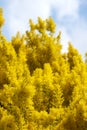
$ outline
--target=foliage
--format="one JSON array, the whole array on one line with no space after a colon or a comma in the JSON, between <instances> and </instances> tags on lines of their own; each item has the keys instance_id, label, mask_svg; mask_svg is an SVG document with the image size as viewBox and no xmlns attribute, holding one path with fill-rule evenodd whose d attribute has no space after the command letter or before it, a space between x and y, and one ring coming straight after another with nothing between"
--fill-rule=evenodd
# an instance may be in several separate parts
<instances>
[{"instance_id":1,"label":"foliage","mask_svg":"<svg viewBox=\"0 0 87 130\"><path fill-rule=\"evenodd\" d=\"M12 37L10 42L4 37L1 30L0 37L0 130L87 130L87 63L83 61L81 56L77 50L73 46L70 42L68 48L67 54L62 52L62 46L60 41L61 39L61 33L59 32L58 36L55 36L55 32L56 26L51 16L49 19L43 20L39 17L38 19L38 23L34 24L32 20L30 20L30 30L27 30L25 34L22 37L18 31L16 36ZM0 30L4 23L3 12L0 8Z\"/></svg>"}]
</instances>

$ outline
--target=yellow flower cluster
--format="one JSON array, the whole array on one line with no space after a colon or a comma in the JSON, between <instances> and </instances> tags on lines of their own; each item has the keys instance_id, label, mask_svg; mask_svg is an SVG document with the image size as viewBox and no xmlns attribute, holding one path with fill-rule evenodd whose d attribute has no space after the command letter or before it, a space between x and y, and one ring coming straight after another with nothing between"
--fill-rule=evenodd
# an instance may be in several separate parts
<instances>
[{"instance_id":1,"label":"yellow flower cluster","mask_svg":"<svg viewBox=\"0 0 87 130\"><path fill-rule=\"evenodd\" d=\"M87 130L87 62L83 61L81 56L77 50L73 46L70 42L68 48L68 53L62 53L62 46L60 43L61 37L61 33L59 32L58 36L55 36L55 29L56 25L51 17L49 19L43 20L39 17L38 19L38 23L34 24L32 20L30 20L30 30L27 30L25 34L22 37L19 32L14 36L10 42L0 33L0 130ZM3 13L2 9L0 9L0 29L4 22Z\"/></svg>"}]
</instances>

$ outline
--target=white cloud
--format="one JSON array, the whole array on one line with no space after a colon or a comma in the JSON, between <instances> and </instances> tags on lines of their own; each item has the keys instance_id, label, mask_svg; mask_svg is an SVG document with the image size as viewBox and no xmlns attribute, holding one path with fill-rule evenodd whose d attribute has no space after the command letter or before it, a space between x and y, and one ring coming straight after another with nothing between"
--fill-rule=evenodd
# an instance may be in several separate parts
<instances>
[{"instance_id":1,"label":"white cloud","mask_svg":"<svg viewBox=\"0 0 87 130\"><path fill-rule=\"evenodd\" d=\"M8 6L9 4L8 8L9 12L8 11L9 24L10 25L8 25L11 32L9 33L14 34L18 31L16 30L18 30L22 32L24 32L28 27L28 22L29 18L33 18L31 19L36 20L37 17L40 16L43 18L46 18L51 15L51 9L52 7L56 8L56 10L60 13L58 13L60 18L64 17L65 16L70 15L74 17L76 17L78 13L77 14L78 10L78 0L54 0L56 1L52 0L13 0L15 1L10 0Z\"/></svg>"},{"instance_id":2,"label":"white cloud","mask_svg":"<svg viewBox=\"0 0 87 130\"><path fill-rule=\"evenodd\" d=\"M50 7L49 3L48 5L46 1L42 1L38 0L37 1L35 0L31 1L33 0L14 0L16 1L11 1L8 8L9 8L9 27L12 34L15 34L17 31L18 29L19 31L24 33L25 30L28 29L28 20L31 18L36 21L37 17L40 16L43 18L45 18L49 16L50 14Z\"/></svg>"},{"instance_id":3,"label":"white cloud","mask_svg":"<svg viewBox=\"0 0 87 130\"><path fill-rule=\"evenodd\" d=\"M74 28L72 29L71 38L72 36L72 41L74 45L79 51L82 55L83 53L83 58L84 56L87 51L87 24L83 19L82 21L79 17L78 21L79 20L76 24Z\"/></svg>"},{"instance_id":4,"label":"white cloud","mask_svg":"<svg viewBox=\"0 0 87 130\"><path fill-rule=\"evenodd\" d=\"M57 10L59 15L58 16L58 17L63 18L65 16L72 16L74 18L78 17L79 1L80 0L56 0L56 2L54 2L54 6L55 6Z\"/></svg>"}]
</instances>

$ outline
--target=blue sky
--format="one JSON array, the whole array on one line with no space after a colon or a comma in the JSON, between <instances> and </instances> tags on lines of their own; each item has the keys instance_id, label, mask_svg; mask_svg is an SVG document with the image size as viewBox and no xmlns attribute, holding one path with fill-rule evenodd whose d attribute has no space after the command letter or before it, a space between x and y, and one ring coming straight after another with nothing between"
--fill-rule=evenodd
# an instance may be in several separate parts
<instances>
[{"instance_id":1,"label":"blue sky","mask_svg":"<svg viewBox=\"0 0 87 130\"><path fill-rule=\"evenodd\" d=\"M39 16L44 19L50 17L48 16L52 16L57 26L57 34L58 32L58 31L62 31L62 35L61 42L63 46L63 51L65 51L67 50L68 42L70 41L79 51L83 56L84 58L84 55L87 50L87 0L48 0L9 0L0 0L0 7L3 7L4 11L4 16L6 21L4 26L3 29L3 33L7 38L9 41L13 35L14 36L19 30L22 34L23 33L27 30L28 30L29 26L28 22L31 17L36 23L36 21L38 16Z\"/></svg>"}]
</instances>

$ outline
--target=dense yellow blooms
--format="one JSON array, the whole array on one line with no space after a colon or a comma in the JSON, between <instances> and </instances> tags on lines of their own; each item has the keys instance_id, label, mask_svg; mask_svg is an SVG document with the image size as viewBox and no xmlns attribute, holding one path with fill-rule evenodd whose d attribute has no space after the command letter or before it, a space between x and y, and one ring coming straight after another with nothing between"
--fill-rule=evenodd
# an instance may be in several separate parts
<instances>
[{"instance_id":1,"label":"dense yellow blooms","mask_svg":"<svg viewBox=\"0 0 87 130\"><path fill-rule=\"evenodd\" d=\"M49 19L43 20L38 16L38 23L34 24L32 20L30 20L30 30L27 30L25 34L22 37L18 31L16 36L12 37L12 39L9 43L7 40L2 34L2 31L0 34L0 130L87 130L87 62L83 61L81 56L77 50L73 46L70 42L68 48L68 53L62 53L62 46L60 41L61 39L61 32L59 32L58 36L55 36L55 30L56 25L51 17ZM0 9L0 29L4 22L3 13L2 9Z\"/></svg>"}]
</instances>

